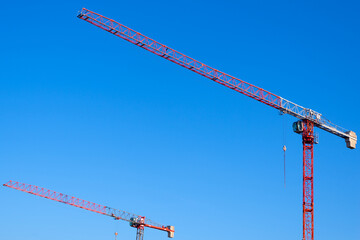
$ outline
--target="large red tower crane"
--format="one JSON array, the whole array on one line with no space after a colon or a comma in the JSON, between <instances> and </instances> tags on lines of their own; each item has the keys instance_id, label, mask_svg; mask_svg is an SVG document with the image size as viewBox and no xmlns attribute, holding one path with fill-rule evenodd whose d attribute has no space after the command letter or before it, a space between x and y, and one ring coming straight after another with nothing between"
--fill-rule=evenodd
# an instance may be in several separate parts
<instances>
[{"instance_id":1,"label":"large red tower crane","mask_svg":"<svg viewBox=\"0 0 360 240\"><path fill-rule=\"evenodd\" d=\"M102 29L153 53L157 55L225 86L281 111L281 113L292 115L300 120L293 124L293 128L296 133L302 134L303 150L303 240L314 240L314 219L313 176L313 147L315 138L314 131L314 127L317 127L345 139L348 148L353 149L356 147L357 137L355 133L336 125L319 113L308 108L303 107L285 99L268 91L222 72L204 64L152 39L121 24L111 19L84 8L78 13L78 18L82 19Z\"/></svg>"},{"instance_id":2,"label":"large red tower crane","mask_svg":"<svg viewBox=\"0 0 360 240\"><path fill-rule=\"evenodd\" d=\"M145 227L159 230L167 232L169 238L174 238L174 226L165 226L154 222L146 217L130 213L125 211L119 210L84 200L75 197L60 193L47 189L33 185L18 182L14 181L10 181L2 185L4 186L24 192L28 193L45 198L80 208L97 213L112 217L116 220L121 220L129 222L130 226L137 229L136 240L143 240L144 232Z\"/></svg>"}]
</instances>

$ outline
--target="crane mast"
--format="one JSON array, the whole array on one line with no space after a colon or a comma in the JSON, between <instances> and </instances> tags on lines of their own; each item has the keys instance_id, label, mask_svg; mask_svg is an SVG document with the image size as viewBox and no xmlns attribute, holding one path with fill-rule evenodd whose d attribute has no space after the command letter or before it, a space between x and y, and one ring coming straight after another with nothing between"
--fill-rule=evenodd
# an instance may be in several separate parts
<instances>
[{"instance_id":1,"label":"crane mast","mask_svg":"<svg viewBox=\"0 0 360 240\"><path fill-rule=\"evenodd\" d=\"M313 179L313 146L315 142L314 127L317 127L345 139L347 148L355 149L357 141L356 133L334 124L320 113L308 108L303 107L288 100L247 82L215 69L201 62L187 56L138 32L118 22L87 9L83 8L78 15L79 18L140 47L157 55L205 77L227 87L283 112L293 116L301 120L293 124L294 132L302 134L303 146L303 240L310 240L314 239L314 232Z\"/></svg>"},{"instance_id":2,"label":"crane mast","mask_svg":"<svg viewBox=\"0 0 360 240\"><path fill-rule=\"evenodd\" d=\"M112 217L116 220L121 220L129 222L131 227L137 228L136 240L142 240L144 233L144 228L146 227L155 229L167 232L169 238L174 238L174 226L166 226L156 223L149 219L143 216L138 215L121 210L116 209L98 204L84 200L71 196L44 188L33 185L22 183L15 181L10 180L10 181L2 185L4 186L24 192L45 198L80 208L93 212L101 214Z\"/></svg>"}]
</instances>

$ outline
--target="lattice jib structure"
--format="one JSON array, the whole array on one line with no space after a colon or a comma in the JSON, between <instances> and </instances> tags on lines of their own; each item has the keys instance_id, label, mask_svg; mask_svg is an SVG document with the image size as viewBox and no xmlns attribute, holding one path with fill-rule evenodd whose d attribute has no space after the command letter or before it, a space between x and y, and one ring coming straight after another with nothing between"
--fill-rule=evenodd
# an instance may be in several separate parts
<instances>
[{"instance_id":1,"label":"lattice jib structure","mask_svg":"<svg viewBox=\"0 0 360 240\"><path fill-rule=\"evenodd\" d=\"M97 213L112 217L116 220L123 220L129 222L131 227L132 226L138 229L142 229L141 233L143 234L145 227L151 228L168 232L168 237L173 237L174 233L174 226L165 226L157 223L143 216L138 215L121 210L116 209L98 204L65 194L57 192L44 188L33 185L22 183L15 181L10 181L2 185L4 186L24 192L45 198L80 208ZM143 236L140 237L143 238Z\"/></svg>"},{"instance_id":2,"label":"lattice jib structure","mask_svg":"<svg viewBox=\"0 0 360 240\"><path fill-rule=\"evenodd\" d=\"M311 109L303 107L261 88L213 68L203 63L185 55L142 34L126 26L111 19L84 8L78 13L78 17L106 31L115 35L140 47L170 61L199 74L209 79L261 102L290 115L300 119L306 119L312 121L314 125L320 128L343 138L348 142L353 143L347 146L354 149L357 141L356 134L341 127L336 125L319 113Z\"/></svg>"}]
</instances>

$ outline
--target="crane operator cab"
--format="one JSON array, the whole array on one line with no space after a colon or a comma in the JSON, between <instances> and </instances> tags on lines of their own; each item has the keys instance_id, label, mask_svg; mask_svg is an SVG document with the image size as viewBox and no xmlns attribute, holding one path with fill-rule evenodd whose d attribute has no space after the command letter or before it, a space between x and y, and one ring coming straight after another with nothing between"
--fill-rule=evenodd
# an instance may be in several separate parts
<instances>
[{"instance_id":1,"label":"crane operator cab","mask_svg":"<svg viewBox=\"0 0 360 240\"><path fill-rule=\"evenodd\" d=\"M138 228L142 222L143 224L144 222L143 218L139 217L131 217L130 219L130 223L129 223L131 227Z\"/></svg>"},{"instance_id":2,"label":"crane operator cab","mask_svg":"<svg viewBox=\"0 0 360 240\"><path fill-rule=\"evenodd\" d=\"M292 128L293 126L293 131L296 133L302 133L304 129L303 123L300 119L300 121L297 121L293 123Z\"/></svg>"},{"instance_id":3,"label":"crane operator cab","mask_svg":"<svg viewBox=\"0 0 360 240\"><path fill-rule=\"evenodd\" d=\"M293 127L293 131L296 133L301 134L304 130L304 124L302 120L301 120L294 122L292 126ZM318 144L319 142L319 137L318 133L314 132L313 134L314 138L314 144Z\"/></svg>"}]
</instances>

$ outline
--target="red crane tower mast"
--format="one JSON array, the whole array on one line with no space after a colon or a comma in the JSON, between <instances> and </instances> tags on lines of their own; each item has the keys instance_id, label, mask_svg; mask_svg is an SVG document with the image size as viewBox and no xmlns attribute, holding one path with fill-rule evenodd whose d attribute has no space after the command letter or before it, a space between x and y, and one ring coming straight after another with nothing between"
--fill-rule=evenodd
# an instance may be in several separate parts
<instances>
[{"instance_id":1,"label":"red crane tower mast","mask_svg":"<svg viewBox=\"0 0 360 240\"><path fill-rule=\"evenodd\" d=\"M145 217L109 207L94 203L71 196L40 187L33 185L18 182L9 180L10 181L2 185L4 186L24 192L28 193L45 198L80 208L97 213L112 217L116 220L121 220L129 222L130 226L137 229L136 240L143 240L145 227L159 230L167 232L169 238L174 238L174 226L165 226L157 223Z\"/></svg>"},{"instance_id":2,"label":"red crane tower mast","mask_svg":"<svg viewBox=\"0 0 360 240\"><path fill-rule=\"evenodd\" d=\"M314 240L314 213L313 180L313 147L315 138L314 131L315 126L345 139L348 148L353 149L356 147L357 138L356 134L332 123L321 114L315 111L296 104L270 92L208 66L146 36L111 19L84 8L78 13L79 18L138 46L155 54L212 80L218 83L252 98L274 108L279 110L283 113L292 115L300 120L293 124L293 128L296 133L302 134L303 150L303 240Z\"/></svg>"}]
</instances>

